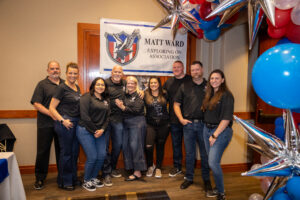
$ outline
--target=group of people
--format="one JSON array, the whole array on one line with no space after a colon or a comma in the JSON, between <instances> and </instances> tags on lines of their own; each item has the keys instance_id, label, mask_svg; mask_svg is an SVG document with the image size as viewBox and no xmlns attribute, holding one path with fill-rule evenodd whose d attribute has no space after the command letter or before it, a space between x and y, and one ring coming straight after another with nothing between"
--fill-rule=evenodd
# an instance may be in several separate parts
<instances>
[{"instance_id":1,"label":"group of people","mask_svg":"<svg viewBox=\"0 0 300 200\"><path fill-rule=\"evenodd\" d=\"M125 168L129 174L124 181L133 181L141 179L143 171L146 171L146 176L151 177L162 178L161 170L164 157L164 146L170 131L172 140L174 168L170 170L169 176L174 177L182 173L182 142L184 142L186 154L185 162L186 170L183 183L179 185L181 189L187 189L193 182L195 161L196 157L196 143L198 143L200 151L202 176L207 197L217 197L217 199L225 199L223 175L220 163L223 152L228 145L232 137L232 123L234 103L234 99L226 84L224 73L220 70L211 71L207 82L203 77L203 67L201 62L195 61L190 65L191 76L184 73L184 64L180 61L174 61L173 66L173 77L169 79L162 85L159 77L150 77L147 88L144 92L139 89L137 78L133 76L127 76L126 80L123 79L123 70L121 66L114 66L108 79L97 78L91 83L89 91L81 96L80 87L76 84L79 74L77 63L69 63L66 68L66 80L60 79L60 67L58 62L50 61L47 68L48 76L36 86L31 102L38 111L37 126L37 152L35 169L36 181L34 185L35 189L42 189L47 175L51 142L54 137L58 172L57 182L59 187L66 190L74 190L80 183L77 177L77 162L80 143L87 157L84 170L84 179L82 185L87 191L95 191L97 187L112 186L111 177L121 177L122 175L117 168L117 164L121 150L123 153ZM212 172L217 187L213 188L210 179L210 169ZM156 150L156 159L155 164L153 158L154 146ZM102 179L98 177L102 170ZM111 152L108 148L111 141Z\"/></svg>"}]
</instances>

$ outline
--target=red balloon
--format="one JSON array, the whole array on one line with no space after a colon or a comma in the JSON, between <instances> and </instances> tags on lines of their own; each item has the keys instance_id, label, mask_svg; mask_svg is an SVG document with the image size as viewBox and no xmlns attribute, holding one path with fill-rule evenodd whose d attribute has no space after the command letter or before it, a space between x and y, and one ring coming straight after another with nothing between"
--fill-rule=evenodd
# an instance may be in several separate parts
<instances>
[{"instance_id":1,"label":"red balloon","mask_svg":"<svg viewBox=\"0 0 300 200\"><path fill-rule=\"evenodd\" d=\"M275 8L275 28L280 28L286 26L290 23L291 19L291 13L292 9L284 10L280 10L282 9ZM272 25L272 24L267 17L267 21L268 25Z\"/></svg>"},{"instance_id":2,"label":"red balloon","mask_svg":"<svg viewBox=\"0 0 300 200\"><path fill-rule=\"evenodd\" d=\"M296 25L291 22L290 23L287 28L286 37L291 41L294 43L296 43L300 44L300 25Z\"/></svg>"},{"instance_id":3,"label":"red balloon","mask_svg":"<svg viewBox=\"0 0 300 200\"><path fill-rule=\"evenodd\" d=\"M207 17L212 11L211 7L211 3L210 2L206 2L205 0L205 2L201 4L199 11L199 14L201 18L202 19L206 21L210 21L214 19L215 17L216 19L216 16L212 16L212 17L206 19L206 15Z\"/></svg>"},{"instance_id":4,"label":"red balloon","mask_svg":"<svg viewBox=\"0 0 300 200\"><path fill-rule=\"evenodd\" d=\"M198 34L197 37L198 39L202 39L204 35L203 30L202 29L198 29L196 30Z\"/></svg>"},{"instance_id":5,"label":"red balloon","mask_svg":"<svg viewBox=\"0 0 300 200\"><path fill-rule=\"evenodd\" d=\"M190 0L188 1L192 4L201 4L205 2L205 0Z\"/></svg>"},{"instance_id":6,"label":"red balloon","mask_svg":"<svg viewBox=\"0 0 300 200\"><path fill-rule=\"evenodd\" d=\"M272 38L279 38L283 37L286 33L287 29L287 27L275 28L269 25L268 30L268 35Z\"/></svg>"}]
</instances>

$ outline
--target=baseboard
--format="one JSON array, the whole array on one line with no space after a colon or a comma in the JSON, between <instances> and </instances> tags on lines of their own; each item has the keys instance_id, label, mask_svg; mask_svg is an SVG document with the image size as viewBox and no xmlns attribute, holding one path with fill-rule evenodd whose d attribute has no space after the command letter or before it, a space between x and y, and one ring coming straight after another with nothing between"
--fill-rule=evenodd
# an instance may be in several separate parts
<instances>
[{"instance_id":1,"label":"baseboard","mask_svg":"<svg viewBox=\"0 0 300 200\"><path fill-rule=\"evenodd\" d=\"M237 163L235 164L227 164L221 165L222 168L224 172L243 172L249 170L251 166L251 163ZM29 165L31 166L21 166L19 167L21 175L22 174L33 174L35 170L33 169L35 168L34 165ZM48 170L48 172L57 172L56 164L50 164ZM84 168L84 164L79 163L78 166L78 170L83 170ZM172 162L170 162L171 160L168 162L163 161L165 162L164 166L172 166ZM197 161L196 166L196 168L200 168L201 166L200 161Z\"/></svg>"}]
</instances>

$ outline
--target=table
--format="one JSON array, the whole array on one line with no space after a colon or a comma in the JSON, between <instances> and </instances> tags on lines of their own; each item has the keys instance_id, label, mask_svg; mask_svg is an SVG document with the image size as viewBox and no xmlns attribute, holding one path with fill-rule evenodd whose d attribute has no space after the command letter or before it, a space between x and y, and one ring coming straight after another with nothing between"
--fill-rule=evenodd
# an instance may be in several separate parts
<instances>
[{"instance_id":1,"label":"table","mask_svg":"<svg viewBox=\"0 0 300 200\"><path fill-rule=\"evenodd\" d=\"M19 169L15 154L12 152L1 152L0 155L0 159L6 159L8 164L8 171L9 175L0 184L0 200L26 200L26 197Z\"/></svg>"}]
</instances>

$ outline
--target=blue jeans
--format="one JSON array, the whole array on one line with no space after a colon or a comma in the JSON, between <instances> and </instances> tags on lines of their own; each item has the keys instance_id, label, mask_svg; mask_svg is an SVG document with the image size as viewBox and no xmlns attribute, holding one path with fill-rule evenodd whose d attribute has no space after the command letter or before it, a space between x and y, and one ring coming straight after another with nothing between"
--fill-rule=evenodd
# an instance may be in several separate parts
<instances>
[{"instance_id":1,"label":"blue jeans","mask_svg":"<svg viewBox=\"0 0 300 200\"><path fill-rule=\"evenodd\" d=\"M183 131L183 126L180 124L171 124L170 128L171 130L172 145L173 149L173 161L174 167L180 170L181 170L182 166L182 149Z\"/></svg>"},{"instance_id":2,"label":"blue jeans","mask_svg":"<svg viewBox=\"0 0 300 200\"><path fill-rule=\"evenodd\" d=\"M147 169L146 166L144 151L146 131L146 126L145 117L143 116L137 116L133 117L124 119L124 128L123 147L123 151L125 167L126 170L130 170L133 169L137 171L143 171Z\"/></svg>"},{"instance_id":3,"label":"blue jeans","mask_svg":"<svg viewBox=\"0 0 300 200\"><path fill-rule=\"evenodd\" d=\"M199 122L195 122L191 123L188 124L183 127L184 136L184 140L186 155L186 172L185 176L187 180L192 181L193 181L196 155L196 142L198 141L200 151L201 163L202 178L204 182L208 181L210 180L209 173L208 156L205 147L203 136L203 128L204 124L200 121Z\"/></svg>"},{"instance_id":4,"label":"blue jeans","mask_svg":"<svg viewBox=\"0 0 300 200\"><path fill-rule=\"evenodd\" d=\"M86 128L81 126L77 126L77 137L79 142L83 148L84 152L87 157L85 164L84 181L89 181L93 178L97 178L98 173L101 169L105 158L106 156L106 148L105 135L105 131L99 138L95 138L93 134L86 130Z\"/></svg>"},{"instance_id":5,"label":"blue jeans","mask_svg":"<svg viewBox=\"0 0 300 200\"><path fill-rule=\"evenodd\" d=\"M215 132L216 128L212 129L210 129L205 126L204 127L204 140L206 149L208 153L208 160L210 169L212 170L217 189L219 193L224 193L224 187L223 174L222 169L220 164L223 153L228 145L232 138L232 134L233 134L232 128L228 127L220 134L213 145L214 146L210 146L209 139L210 136Z\"/></svg>"},{"instance_id":6,"label":"blue jeans","mask_svg":"<svg viewBox=\"0 0 300 200\"><path fill-rule=\"evenodd\" d=\"M71 186L76 184L77 178L77 163L79 152L79 144L76 135L76 129L79 118L76 118L67 116L63 116L64 119L69 119L73 124L73 128L68 129L63 125L60 122L56 121L54 125L55 130L58 136L60 151L59 165L58 172L58 176L57 181L59 186L63 187L64 186Z\"/></svg>"}]
</instances>

